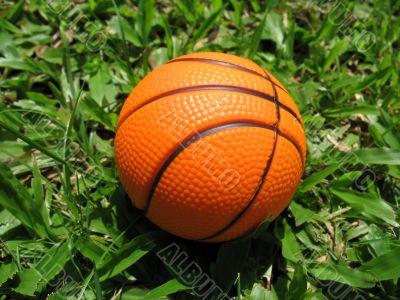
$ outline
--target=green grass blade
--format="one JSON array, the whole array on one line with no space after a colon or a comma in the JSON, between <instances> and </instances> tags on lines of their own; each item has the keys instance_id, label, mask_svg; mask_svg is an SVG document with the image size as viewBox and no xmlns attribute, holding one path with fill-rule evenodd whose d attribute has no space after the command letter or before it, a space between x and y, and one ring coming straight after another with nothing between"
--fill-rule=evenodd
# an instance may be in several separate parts
<instances>
[{"instance_id":1,"label":"green grass blade","mask_svg":"<svg viewBox=\"0 0 400 300\"><path fill-rule=\"evenodd\" d=\"M230 0L230 2L234 9L234 18L233 18L235 25L237 28L241 28L242 24L242 16L244 3L240 0Z\"/></svg>"},{"instance_id":2,"label":"green grass blade","mask_svg":"<svg viewBox=\"0 0 400 300\"><path fill-rule=\"evenodd\" d=\"M372 288L375 284L373 276L366 272L351 268L344 265L332 263L315 263L310 266L307 270L314 276L319 280L329 281L333 281L349 285L349 286L361 288Z\"/></svg>"},{"instance_id":3,"label":"green grass blade","mask_svg":"<svg viewBox=\"0 0 400 300\"><path fill-rule=\"evenodd\" d=\"M51 221L50 220L50 213L45 201L45 197L44 193L43 184L42 185L43 178L40 172L40 170L36 163L36 161L34 161L32 170L33 176L32 182L33 198L33 205L37 208L38 212L41 216L42 221L43 220L47 230L49 230Z\"/></svg>"},{"instance_id":4,"label":"green grass blade","mask_svg":"<svg viewBox=\"0 0 400 300\"><path fill-rule=\"evenodd\" d=\"M395 248L389 252L373 259L363 264L360 268L362 271L370 273L374 276L376 281L391 280L393 279L396 280L400 277L400 269L398 263L400 255L400 248Z\"/></svg>"},{"instance_id":5,"label":"green grass blade","mask_svg":"<svg viewBox=\"0 0 400 300\"><path fill-rule=\"evenodd\" d=\"M54 153L46 149L46 147L41 145L37 142L22 134L17 130L11 126L2 122L0 122L0 127L2 127L8 131L22 140L30 146L36 149L55 160L63 165L67 164L65 160L58 156Z\"/></svg>"},{"instance_id":6,"label":"green grass blade","mask_svg":"<svg viewBox=\"0 0 400 300\"><path fill-rule=\"evenodd\" d=\"M40 259L38 263L31 268L23 270L17 274L20 281L18 285L14 290L19 293L32 296L37 292L39 292L58 274L62 271L69 258L68 244L65 242L56 244Z\"/></svg>"},{"instance_id":7,"label":"green grass blade","mask_svg":"<svg viewBox=\"0 0 400 300\"><path fill-rule=\"evenodd\" d=\"M379 115L379 110L375 107L377 106L367 105L362 105L364 106L350 107L327 109L323 111L324 116L343 118L351 116L356 114L369 115Z\"/></svg>"},{"instance_id":8,"label":"green grass blade","mask_svg":"<svg viewBox=\"0 0 400 300\"><path fill-rule=\"evenodd\" d=\"M369 164L395 165L400 165L400 150L396 149L378 148L365 148L363 149L359 149L354 152L357 157L364 163Z\"/></svg>"},{"instance_id":9,"label":"green grass blade","mask_svg":"<svg viewBox=\"0 0 400 300\"><path fill-rule=\"evenodd\" d=\"M19 0L15 5L14 3L13 8L12 10L7 16L7 20L15 24L22 16L23 14L23 7L25 3L25 0Z\"/></svg>"},{"instance_id":10,"label":"green grass blade","mask_svg":"<svg viewBox=\"0 0 400 300\"><path fill-rule=\"evenodd\" d=\"M12 261L7 263L5 262L0 265L0 288L8 279L12 279L17 272L18 270L16 263Z\"/></svg>"},{"instance_id":11,"label":"green grass blade","mask_svg":"<svg viewBox=\"0 0 400 300\"><path fill-rule=\"evenodd\" d=\"M33 230L42 238L56 238L48 226L48 221L44 219L40 212L42 209L44 199L39 203L35 202L25 188L15 177L7 166L0 163L0 186L2 187L0 190L0 205L11 212L16 217L20 220L22 224Z\"/></svg>"},{"instance_id":12,"label":"green grass blade","mask_svg":"<svg viewBox=\"0 0 400 300\"><path fill-rule=\"evenodd\" d=\"M193 46L202 38L206 35L211 28L216 25L216 22L221 13L223 12L224 8L221 8L212 14L204 21L200 27L200 28L195 31L193 36L185 47L186 51L191 51Z\"/></svg>"},{"instance_id":13,"label":"green grass blade","mask_svg":"<svg viewBox=\"0 0 400 300\"><path fill-rule=\"evenodd\" d=\"M339 40L331 50L328 55L322 67L322 72L324 72L328 71L328 70L334 61L338 59L347 49L349 43L345 40Z\"/></svg>"},{"instance_id":14,"label":"green grass blade","mask_svg":"<svg viewBox=\"0 0 400 300\"><path fill-rule=\"evenodd\" d=\"M258 50L265 24L267 16L267 14L265 14L260 23L257 27L253 34L249 44L248 50L246 54L246 57L250 58L250 59L254 57Z\"/></svg>"},{"instance_id":15,"label":"green grass blade","mask_svg":"<svg viewBox=\"0 0 400 300\"><path fill-rule=\"evenodd\" d=\"M267 289L262 285L258 283L255 283L252 290L250 295L242 299L245 300L279 300L278 296L275 291L273 287L272 286L272 290L269 290Z\"/></svg>"},{"instance_id":16,"label":"green grass blade","mask_svg":"<svg viewBox=\"0 0 400 300\"><path fill-rule=\"evenodd\" d=\"M142 299L145 300L158 299L162 297L168 296L180 291L184 291L190 289L190 288L181 283L176 279L173 279L169 281L156 288L149 292L144 295Z\"/></svg>"},{"instance_id":17,"label":"green grass blade","mask_svg":"<svg viewBox=\"0 0 400 300\"><path fill-rule=\"evenodd\" d=\"M396 215L392 207L386 202L382 198L377 198L369 194L354 192L356 191L351 191L339 189L332 189L332 193L348 204L357 212L361 215L372 221L376 222L383 221L392 226L398 227L399 225L396 220Z\"/></svg>"},{"instance_id":18,"label":"green grass blade","mask_svg":"<svg viewBox=\"0 0 400 300\"><path fill-rule=\"evenodd\" d=\"M310 190L315 186L318 184L327 177L336 171L340 166L341 165L331 165L318 172L313 174L305 179L301 184L299 188L302 192L306 192Z\"/></svg>"},{"instance_id":19,"label":"green grass blade","mask_svg":"<svg viewBox=\"0 0 400 300\"><path fill-rule=\"evenodd\" d=\"M284 228L280 228L279 235L282 245L282 255L287 259L294 262L297 262L303 258L300 246L296 239L296 237L290 226L288 225L286 221L284 222L283 223Z\"/></svg>"},{"instance_id":20,"label":"green grass blade","mask_svg":"<svg viewBox=\"0 0 400 300\"><path fill-rule=\"evenodd\" d=\"M139 236L129 242L125 244L117 251L112 253L108 256L101 262L97 265L97 269L99 276L99 280L102 281L115 276L123 271L135 263L145 255L153 248L155 247L155 243L145 235L143 236Z\"/></svg>"},{"instance_id":21,"label":"green grass blade","mask_svg":"<svg viewBox=\"0 0 400 300\"><path fill-rule=\"evenodd\" d=\"M376 72L372 74L367 77L362 81L352 86L352 93L356 93L361 91L369 87L374 84L383 85L391 74L392 70L391 72L392 67L390 66Z\"/></svg>"},{"instance_id":22,"label":"green grass blade","mask_svg":"<svg viewBox=\"0 0 400 300\"><path fill-rule=\"evenodd\" d=\"M303 299L307 290L307 280L306 275L301 264L297 263L295 266L295 270L292 281L291 281L288 292L286 297L288 300L292 300Z\"/></svg>"},{"instance_id":23,"label":"green grass blade","mask_svg":"<svg viewBox=\"0 0 400 300\"><path fill-rule=\"evenodd\" d=\"M22 224L21 223L10 211L9 211L5 209L0 212L0 237L6 234L11 230L12 230Z\"/></svg>"},{"instance_id":24,"label":"green grass blade","mask_svg":"<svg viewBox=\"0 0 400 300\"><path fill-rule=\"evenodd\" d=\"M171 29L166 18L165 17L161 17L161 19L160 23L164 30L165 34L165 41L167 48L168 58L171 59L172 59L175 52L174 49L174 44L173 42Z\"/></svg>"},{"instance_id":25,"label":"green grass blade","mask_svg":"<svg viewBox=\"0 0 400 300\"><path fill-rule=\"evenodd\" d=\"M153 0L141 0L140 2L139 0L138 13L138 21L137 25L139 29L139 33L142 41L143 46L146 47L148 44L150 40L150 34L152 29L155 12L155 5Z\"/></svg>"}]
</instances>

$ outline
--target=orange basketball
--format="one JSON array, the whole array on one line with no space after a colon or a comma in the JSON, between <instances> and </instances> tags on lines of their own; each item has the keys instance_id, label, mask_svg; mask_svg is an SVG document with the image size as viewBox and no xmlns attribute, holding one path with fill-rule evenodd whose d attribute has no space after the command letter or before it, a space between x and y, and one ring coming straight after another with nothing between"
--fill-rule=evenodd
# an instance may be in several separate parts
<instances>
[{"instance_id":1,"label":"orange basketball","mask_svg":"<svg viewBox=\"0 0 400 300\"><path fill-rule=\"evenodd\" d=\"M282 212L293 196L303 173L306 153L306 143L303 125L298 108L284 87L272 75L250 60L227 54L208 52L185 55L172 60L149 73L133 90L126 101L119 116L115 141L116 162L122 184L136 207L142 210L151 221L168 232L187 239L211 242L218 242L234 239L252 231L268 217L274 218Z\"/></svg>"}]
</instances>

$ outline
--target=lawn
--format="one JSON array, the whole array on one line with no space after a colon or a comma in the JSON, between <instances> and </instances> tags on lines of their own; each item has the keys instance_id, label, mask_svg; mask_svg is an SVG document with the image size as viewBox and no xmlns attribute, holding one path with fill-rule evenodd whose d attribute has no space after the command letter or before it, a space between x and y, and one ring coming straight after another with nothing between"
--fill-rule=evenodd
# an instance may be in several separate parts
<instances>
[{"instance_id":1,"label":"lawn","mask_svg":"<svg viewBox=\"0 0 400 300\"><path fill-rule=\"evenodd\" d=\"M211 299L224 292L227 299L400 299L400 116L400 2L372 0L304 1L176 0L172 1L82 0L2 0L0 6L0 299ZM141 212L133 207L120 184L115 167L113 142L118 114L129 92L151 70L177 56L196 51L219 51L250 58L274 74L286 87L301 111L307 134L307 162L302 182L291 204L274 222L262 224L253 234L231 242L211 244L183 240L164 232L144 218ZM193 265L207 284L199 286L182 267Z\"/></svg>"}]
</instances>

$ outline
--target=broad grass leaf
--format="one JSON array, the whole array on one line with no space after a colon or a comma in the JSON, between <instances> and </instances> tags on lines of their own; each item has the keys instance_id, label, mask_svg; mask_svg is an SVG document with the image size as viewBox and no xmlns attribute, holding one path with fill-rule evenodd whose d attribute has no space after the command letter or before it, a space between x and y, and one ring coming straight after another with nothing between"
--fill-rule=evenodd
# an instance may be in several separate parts
<instances>
[{"instance_id":1,"label":"broad grass leaf","mask_svg":"<svg viewBox=\"0 0 400 300\"><path fill-rule=\"evenodd\" d=\"M137 47L141 47L142 43L138 34L137 33L126 19L120 16L114 16L110 19L109 24L109 26L116 32L118 36L121 40L125 40L129 42L133 45Z\"/></svg>"},{"instance_id":2,"label":"broad grass leaf","mask_svg":"<svg viewBox=\"0 0 400 300\"><path fill-rule=\"evenodd\" d=\"M75 241L75 246L83 256L94 262L98 262L101 258L104 253L106 252L107 248L99 246L101 245L96 243L91 239L79 238L78 238L76 242Z\"/></svg>"},{"instance_id":3,"label":"broad grass leaf","mask_svg":"<svg viewBox=\"0 0 400 300\"><path fill-rule=\"evenodd\" d=\"M7 16L7 19L11 22L15 24L22 16L23 14L23 7L25 3L25 0L20 0L11 7L13 7L11 11Z\"/></svg>"},{"instance_id":4,"label":"broad grass leaf","mask_svg":"<svg viewBox=\"0 0 400 300\"><path fill-rule=\"evenodd\" d=\"M73 76L71 68L71 55L68 43L68 40L65 33L61 30L61 36L65 50L63 60L63 67L60 74L59 79L61 89L63 96L68 103L73 103L77 100L77 96L76 91L80 90L80 84L79 79Z\"/></svg>"},{"instance_id":5,"label":"broad grass leaf","mask_svg":"<svg viewBox=\"0 0 400 300\"><path fill-rule=\"evenodd\" d=\"M348 91L345 88L351 85L353 85L362 81L362 77L352 76L346 76L345 78L335 81L330 85L330 89L332 92L336 92L337 90L341 89L344 91Z\"/></svg>"},{"instance_id":6,"label":"broad grass leaf","mask_svg":"<svg viewBox=\"0 0 400 300\"><path fill-rule=\"evenodd\" d=\"M34 296L36 291L40 288L38 286L41 279L41 274L34 269L27 269L18 274L19 283L18 286L13 289L16 292L23 295L30 296Z\"/></svg>"},{"instance_id":7,"label":"broad grass leaf","mask_svg":"<svg viewBox=\"0 0 400 300\"><path fill-rule=\"evenodd\" d=\"M0 212L0 237L5 234L9 231L19 226L21 223L11 212L5 209Z\"/></svg>"},{"instance_id":8,"label":"broad grass leaf","mask_svg":"<svg viewBox=\"0 0 400 300\"><path fill-rule=\"evenodd\" d=\"M212 0L212 2L211 0L212 6L214 10L214 11L219 10L221 7L222 9L223 3L223 1L221 0Z\"/></svg>"},{"instance_id":9,"label":"broad grass leaf","mask_svg":"<svg viewBox=\"0 0 400 300\"><path fill-rule=\"evenodd\" d=\"M274 12L269 12L264 25L264 26L261 37L261 39L268 39L272 40L276 43L277 47L281 48L283 47L284 35L285 30L283 24L281 15Z\"/></svg>"},{"instance_id":10,"label":"broad grass leaf","mask_svg":"<svg viewBox=\"0 0 400 300\"><path fill-rule=\"evenodd\" d=\"M56 64L61 65L63 64L63 58L65 54L65 50L62 48L47 48L42 55L43 59L48 62L52 64ZM74 60L74 64L76 65L76 63Z\"/></svg>"},{"instance_id":11,"label":"broad grass leaf","mask_svg":"<svg viewBox=\"0 0 400 300\"><path fill-rule=\"evenodd\" d=\"M94 274L93 277L95 289L95 293L96 299L102 299L102 287L100 283L98 275L95 269L93 269Z\"/></svg>"},{"instance_id":12,"label":"broad grass leaf","mask_svg":"<svg viewBox=\"0 0 400 300\"><path fill-rule=\"evenodd\" d=\"M398 133L395 129L395 125L393 124L388 124L384 126L384 125L379 122L372 120L372 123L370 127L370 131L375 140L379 145L384 146L388 146L389 148L396 149L400 149L400 137Z\"/></svg>"},{"instance_id":13,"label":"broad grass leaf","mask_svg":"<svg viewBox=\"0 0 400 300\"><path fill-rule=\"evenodd\" d=\"M175 0L174 2L176 6L181 12L182 16L192 25L197 22L197 17L201 12L202 14L202 8L204 7L196 5L198 3L197 1L183 0Z\"/></svg>"},{"instance_id":14,"label":"broad grass leaf","mask_svg":"<svg viewBox=\"0 0 400 300\"><path fill-rule=\"evenodd\" d=\"M106 64L102 63L97 71L94 76L89 79L90 96L96 101L99 106L107 105L115 101L115 97L116 91L112 79L111 73L109 68Z\"/></svg>"},{"instance_id":15,"label":"broad grass leaf","mask_svg":"<svg viewBox=\"0 0 400 300\"><path fill-rule=\"evenodd\" d=\"M290 210L295 218L296 227L297 226L299 226L313 219L316 220L323 221L323 220L320 216L316 214L316 212L310 209L306 208L294 201L293 200L290 204Z\"/></svg>"},{"instance_id":16,"label":"broad grass leaf","mask_svg":"<svg viewBox=\"0 0 400 300\"><path fill-rule=\"evenodd\" d=\"M297 263L295 266L295 270L292 281L290 283L288 292L286 296L287 300L294 300L303 299L307 290L307 278L303 268L301 264Z\"/></svg>"},{"instance_id":17,"label":"broad grass leaf","mask_svg":"<svg viewBox=\"0 0 400 300\"><path fill-rule=\"evenodd\" d=\"M163 17L161 17L160 24L163 27L165 35L165 43L167 47L167 51L168 59L171 59L173 56L175 51L174 50L174 45L172 37L171 29L169 24L168 23L167 18Z\"/></svg>"},{"instance_id":18,"label":"broad grass leaf","mask_svg":"<svg viewBox=\"0 0 400 300\"><path fill-rule=\"evenodd\" d=\"M115 276L128 268L134 264L151 250L155 247L154 241L149 238L147 234L135 237L132 241L125 244L120 248L116 251L111 253L96 265L97 271L99 275L99 280L102 281Z\"/></svg>"},{"instance_id":19,"label":"broad grass leaf","mask_svg":"<svg viewBox=\"0 0 400 300\"><path fill-rule=\"evenodd\" d=\"M86 118L91 120L96 121L102 124L108 129L113 131L115 128L117 120L117 115L114 113L109 113L105 112L101 106L95 101L90 97L85 97L80 103L80 108L81 112Z\"/></svg>"},{"instance_id":20,"label":"broad grass leaf","mask_svg":"<svg viewBox=\"0 0 400 300\"><path fill-rule=\"evenodd\" d=\"M8 140L0 142L0 161L5 161L11 157L17 157L23 155L25 152L26 147L25 143L22 142L18 140ZM15 174L19 174L16 171Z\"/></svg>"},{"instance_id":21,"label":"broad grass leaf","mask_svg":"<svg viewBox=\"0 0 400 300\"><path fill-rule=\"evenodd\" d=\"M313 39L315 41L326 40L330 37L337 27L331 19L332 18L324 18L324 19L318 31Z\"/></svg>"},{"instance_id":22,"label":"broad grass leaf","mask_svg":"<svg viewBox=\"0 0 400 300\"><path fill-rule=\"evenodd\" d=\"M347 50L349 44L347 40L339 40L334 46L329 53L322 67L322 72L326 72L332 64L337 59Z\"/></svg>"},{"instance_id":23,"label":"broad grass leaf","mask_svg":"<svg viewBox=\"0 0 400 300\"><path fill-rule=\"evenodd\" d=\"M247 54L246 52L248 58L253 58L257 52L262 36L266 20L267 16L268 15L264 15L264 16L257 28L255 30L251 38L248 49Z\"/></svg>"},{"instance_id":24,"label":"broad grass leaf","mask_svg":"<svg viewBox=\"0 0 400 300\"><path fill-rule=\"evenodd\" d=\"M360 243L364 245L368 245L369 251L374 257L378 257L387 253L391 251L394 245L392 244L393 240L389 238L391 237L386 232L386 228L384 229L380 227L379 228L376 224L372 224L368 226L368 230L367 234L362 237Z\"/></svg>"},{"instance_id":25,"label":"broad grass leaf","mask_svg":"<svg viewBox=\"0 0 400 300\"><path fill-rule=\"evenodd\" d=\"M43 187L43 184L44 180L40 172L40 170L35 160L32 167L33 180L32 178L32 185L34 205L38 211L47 229L50 230L50 224L51 222L50 217L50 213L49 209L45 200L45 191Z\"/></svg>"},{"instance_id":26,"label":"broad grass leaf","mask_svg":"<svg viewBox=\"0 0 400 300\"><path fill-rule=\"evenodd\" d=\"M233 19L234 22L236 27L240 28L242 24L242 15L243 11L244 3L243 1L235 0L230 0L231 5L232 5L234 10Z\"/></svg>"},{"instance_id":27,"label":"broad grass leaf","mask_svg":"<svg viewBox=\"0 0 400 300\"><path fill-rule=\"evenodd\" d=\"M19 55L17 48L14 41L13 40L13 36L6 30L7 28L10 32L11 31L6 24L6 23L11 24L4 19L0 19L0 28L2 28L2 30L0 30L0 53L2 53L2 56L7 57L18 57ZM17 33L19 29L16 27L14 28L17 28Z\"/></svg>"},{"instance_id":28,"label":"broad grass leaf","mask_svg":"<svg viewBox=\"0 0 400 300\"><path fill-rule=\"evenodd\" d=\"M349 230L345 233L345 237L347 241L349 241L353 239L358 238L361 236L365 235L370 231L370 227L366 224L365 223L355 227L354 227Z\"/></svg>"},{"instance_id":29,"label":"broad grass leaf","mask_svg":"<svg viewBox=\"0 0 400 300\"><path fill-rule=\"evenodd\" d=\"M59 88L50 81L48 83L49 89L50 89L52 93L55 97L58 102L65 107L67 104L66 100L63 95Z\"/></svg>"},{"instance_id":30,"label":"broad grass leaf","mask_svg":"<svg viewBox=\"0 0 400 300\"><path fill-rule=\"evenodd\" d=\"M13 278L13 276L17 273L18 269L18 268L15 262L13 261L6 263L2 263L0 266L0 287L9 279Z\"/></svg>"},{"instance_id":31,"label":"broad grass leaf","mask_svg":"<svg viewBox=\"0 0 400 300\"><path fill-rule=\"evenodd\" d=\"M353 185L355 180L359 178L363 175L363 172L361 171L349 171L351 172L347 172L340 176L336 178L335 179L330 186L331 188L340 189L347 188ZM352 163L357 163L356 161L352 161Z\"/></svg>"},{"instance_id":32,"label":"broad grass leaf","mask_svg":"<svg viewBox=\"0 0 400 300\"><path fill-rule=\"evenodd\" d=\"M355 269L349 267L345 265L333 263L316 263L313 265L307 267L307 271L310 272L313 276L319 280L333 281L349 285L349 286L363 288L370 288L374 286L375 282L373 276L368 273Z\"/></svg>"},{"instance_id":33,"label":"broad grass leaf","mask_svg":"<svg viewBox=\"0 0 400 300\"><path fill-rule=\"evenodd\" d=\"M144 294L145 296L147 292L149 291L143 288L138 288L134 287L126 290L122 292L120 296L120 300L143 300ZM168 298L166 297L164 298L160 298L163 300L168 300Z\"/></svg>"},{"instance_id":34,"label":"broad grass leaf","mask_svg":"<svg viewBox=\"0 0 400 300\"><path fill-rule=\"evenodd\" d=\"M32 60L28 58L24 59L10 58L0 58L0 67L13 69L16 70L20 70L29 72L34 73L38 73L40 70L37 65L37 63Z\"/></svg>"},{"instance_id":35,"label":"broad grass leaf","mask_svg":"<svg viewBox=\"0 0 400 300\"><path fill-rule=\"evenodd\" d=\"M389 166L389 168L388 175L389 175L395 178L400 179L400 167L394 166Z\"/></svg>"},{"instance_id":36,"label":"broad grass leaf","mask_svg":"<svg viewBox=\"0 0 400 300\"><path fill-rule=\"evenodd\" d=\"M379 256L361 265L360 270L372 274L377 281L396 279L400 278L400 269L399 264L400 252L400 248L398 247L385 254Z\"/></svg>"},{"instance_id":37,"label":"broad grass leaf","mask_svg":"<svg viewBox=\"0 0 400 300\"><path fill-rule=\"evenodd\" d=\"M312 188L318 184L327 177L336 171L340 166L339 164L332 164L334 165L330 165L306 178L301 184L299 188L302 192L306 192L312 189Z\"/></svg>"},{"instance_id":38,"label":"broad grass leaf","mask_svg":"<svg viewBox=\"0 0 400 300\"><path fill-rule=\"evenodd\" d=\"M152 66L160 66L164 64L169 60L167 52L168 52L167 48L163 47L159 47L154 51L151 52L149 56L149 61L151 61Z\"/></svg>"},{"instance_id":39,"label":"broad grass leaf","mask_svg":"<svg viewBox=\"0 0 400 300\"><path fill-rule=\"evenodd\" d=\"M41 238L55 238L55 236L48 225L48 220L45 220L42 214L41 214L43 199L41 204L33 200L31 196L25 188L15 177L6 165L0 163L0 186L2 187L0 190L0 205L12 213L17 218L21 221L22 224L35 231Z\"/></svg>"},{"instance_id":40,"label":"broad grass leaf","mask_svg":"<svg viewBox=\"0 0 400 300\"><path fill-rule=\"evenodd\" d=\"M56 101L52 99L48 98L48 97L41 93L33 92L27 92L26 95L28 98L29 99L34 101L38 103L38 104L42 104L49 107L53 107L56 103Z\"/></svg>"},{"instance_id":41,"label":"broad grass leaf","mask_svg":"<svg viewBox=\"0 0 400 300\"><path fill-rule=\"evenodd\" d=\"M256 283L253 287L249 296L244 298L246 300L278 300L278 297L274 289L272 287L272 290L269 290L265 288L260 284Z\"/></svg>"},{"instance_id":42,"label":"broad grass leaf","mask_svg":"<svg viewBox=\"0 0 400 300\"><path fill-rule=\"evenodd\" d=\"M7 21L6 18L0 18L0 27L7 30L11 33L17 34L19 35L23 33L23 31L18 27L13 24L12 23L12 22ZM1 46L0 45L0 50L2 50ZM7 43L6 45L8 46Z\"/></svg>"},{"instance_id":43,"label":"broad grass leaf","mask_svg":"<svg viewBox=\"0 0 400 300\"><path fill-rule=\"evenodd\" d=\"M284 41L284 51L286 59L291 60L293 60L295 35L296 35L296 27L295 22L294 20L290 20L289 23L289 27L287 31L286 37Z\"/></svg>"},{"instance_id":44,"label":"broad grass leaf","mask_svg":"<svg viewBox=\"0 0 400 300\"><path fill-rule=\"evenodd\" d=\"M155 4L153 0L143 0L139 1L137 21L135 25L135 28L139 35L143 46L147 46L150 40L150 35L153 24L155 12Z\"/></svg>"},{"instance_id":45,"label":"broad grass leaf","mask_svg":"<svg viewBox=\"0 0 400 300\"><path fill-rule=\"evenodd\" d=\"M58 274L62 271L65 265L71 258L69 246L67 241L63 241L65 242L55 244L40 260L34 268L40 273L42 278L41 283L43 287Z\"/></svg>"},{"instance_id":46,"label":"broad grass leaf","mask_svg":"<svg viewBox=\"0 0 400 300\"><path fill-rule=\"evenodd\" d=\"M312 225L310 226L304 226L297 232L296 233L296 237L301 243L302 248L309 250L313 250L319 252L323 251L318 243L316 243L313 239L313 234L307 231L311 228L317 228ZM324 214L324 210L322 212L313 216L313 219L321 219L321 221L319 220L322 223L326 222L325 220L325 216L320 216ZM305 258L307 259L307 255Z\"/></svg>"},{"instance_id":47,"label":"broad grass leaf","mask_svg":"<svg viewBox=\"0 0 400 300\"><path fill-rule=\"evenodd\" d=\"M187 290L191 288L183 284L176 279L171 279L173 280L168 281L160 286L152 290L144 295L142 299L145 300L160 299L161 297L165 297L169 295L173 294L177 292Z\"/></svg>"},{"instance_id":48,"label":"broad grass leaf","mask_svg":"<svg viewBox=\"0 0 400 300\"><path fill-rule=\"evenodd\" d=\"M386 81L390 75L392 71L392 65L372 74L367 77L362 81L353 85L352 86L351 91L353 94L361 91L369 87L374 84L381 85L383 85Z\"/></svg>"},{"instance_id":49,"label":"broad grass leaf","mask_svg":"<svg viewBox=\"0 0 400 300\"><path fill-rule=\"evenodd\" d=\"M362 193L341 189L332 189L332 193L340 199L351 206L357 213L374 222L386 223L390 225L395 227L399 226L396 220L396 215L392 207L386 202L382 199L377 197L370 194Z\"/></svg>"},{"instance_id":50,"label":"broad grass leaf","mask_svg":"<svg viewBox=\"0 0 400 300\"><path fill-rule=\"evenodd\" d=\"M283 224L283 228L278 228L278 232L276 234L281 241L282 245L282 255L287 259L294 262L298 262L299 260L303 259L303 257L299 243L297 242L295 234L294 234L292 229L286 221L284 221Z\"/></svg>"},{"instance_id":51,"label":"broad grass leaf","mask_svg":"<svg viewBox=\"0 0 400 300\"><path fill-rule=\"evenodd\" d=\"M47 253L44 253L44 255L39 261L39 262L29 269L25 269L18 273L18 277L20 281L18 285L14 290L19 293L26 295L32 295L36 292L40 291L58 274L63 270L65 265L70 259L70 254L69 247L67 242L63 242L55 244Z\"/></svg>"},{"instance_id":52,"label":"broad grass leaf","mask_svg":"<svg viewBox=\"0 0 400 300\"><path fill-rule=\"evenodd\" d=\"M221 8L209 16L194 33L192 38L190 39L188 45L184 48L187 50L191 50L191 49L200 39L204 37L213 26L217 25L217 21L224 8Z\"/></svg>"},{"instance_id":53,"label":"broad grass leaf","mask_svg":"<svg viewBox=\"0 0 400 300\"><path fill-rule=\"evenodd\" d=\"M362 106L350 107L327 109L322 112L324 116L343 118L351 116L356 114L369 115L379 115L379 111L376 106L368 105L364 105Z\"/></svg>"},{"instance_id":54,"label":"broad grass leaf","mask_svg":"<svg viewBox=\"0 0 400 300\"><path fill-rule=\"evenodd\" d=\"M261 2L257 0L250 0L248 1L251 5L251 6L256 13L260 13L262 8L263 8L266 6L261 4L263 3L259 3ZM270 3L274 3L276 1L267 1ZM268 3L267 5L269 6Z\"/></svg>"},{"instance_id":55,"label":"broad grass leaf","mask_svg":"<svg viewBox=\"0 0 400 300\"><path fill-rule=\"evenodd\" d=\"M370 164L394 165L400 165L400 149L377 148L365 148L354 151L354 153L363 163Z\"/></svg>"}]
</instances>

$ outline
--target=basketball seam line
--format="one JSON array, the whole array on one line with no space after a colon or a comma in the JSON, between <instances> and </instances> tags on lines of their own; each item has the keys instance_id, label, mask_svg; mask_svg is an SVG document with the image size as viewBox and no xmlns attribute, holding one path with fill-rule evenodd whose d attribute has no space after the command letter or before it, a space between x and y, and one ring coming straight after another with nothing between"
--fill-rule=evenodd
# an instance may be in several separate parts
<instances>
[{"instance_id":1,"label":"basketball seam line","mask_svg":"<svg viewBox=\"0 0 400 300\"><path fill-rule=\"evenodd\" d=\"M277 122L273 125L274 129L273 129L275 133L274 138L274 142L272 150L265 167L256 189L253 194L249 201L246 205L230 222L213 234L203 238L197 240L201 241L208 240L217 237L225 232L234 226L241 219L256 200L266 179L273 161L275 154L279 133L280 113L279 104L279 100L275 85L268 74L265 72L266 75L271 84L274 91L274 102L276 106ZM300 158L303 157L299 151Z\"/></svg>"},{"instance_id":2,"label":"basketball seam line","mask_svg":"<svg viewBox=\"0 0 400 300\"><path fill-rule=\"evenodd\" d=\"M269 81L271 80L268 77L263 75L258 72L248 68L235 64L223 61L213 59L199 58L176 58L166 63L168 64L178 62L183 62L187 61L208 63L212 64L219 65L243 71L260 77ZM278 87L284 92L288 94L287 90L280 85L276 84L274 84Z\"/></svg>"},{"instance_id":3,"label":"basketball seam line","mask_svg":"<svg viewBox=\"0 0 400 300\"><path fill-rule=\"evenodd\" d=\"M199 86L188 87L175 89L167 92L162 93L147 100L142 103L129 111L125 115L118 124L116 130L117 131L128 118L137 111L148 104L165 97L182 93L197 91L210 90L212 91L221 90L233 92L237 92L245 94L250 95L264 99L268 101L274 102L274 97L268 94L259 91L237 86L225 85L201 85ZM287 106L279 102L279 107L285 110L293 116L299 124L303 127L300 119L294 111Z\"/></svg>"},{"instance_id":4,"label":"basketball seam line","mask_svg":"<svg viewBox=\"0 0 400 300\"><path fill-rule=\"evenodd\" d=\"M275 131L275 126L259 122L253 121L230 121L232 122L223 123L204 130L195 134L196 135L189 136L179 143L178 147L172 151L158 171L154 179L150 188L145 207L143 210L144 216L149 211L154 193L163 174L176 157L184 150L192 144L197 141L204 137L209 135L220 131L224 129L236 128L247 127L254 127L268 129L274 131L278 136L281 132ZM295 145L295 142L289 137L285 135L281 135L286 139L295 147L298 153L301 160L302 160L302 154Z\"/></svg>"}]
</instances>

